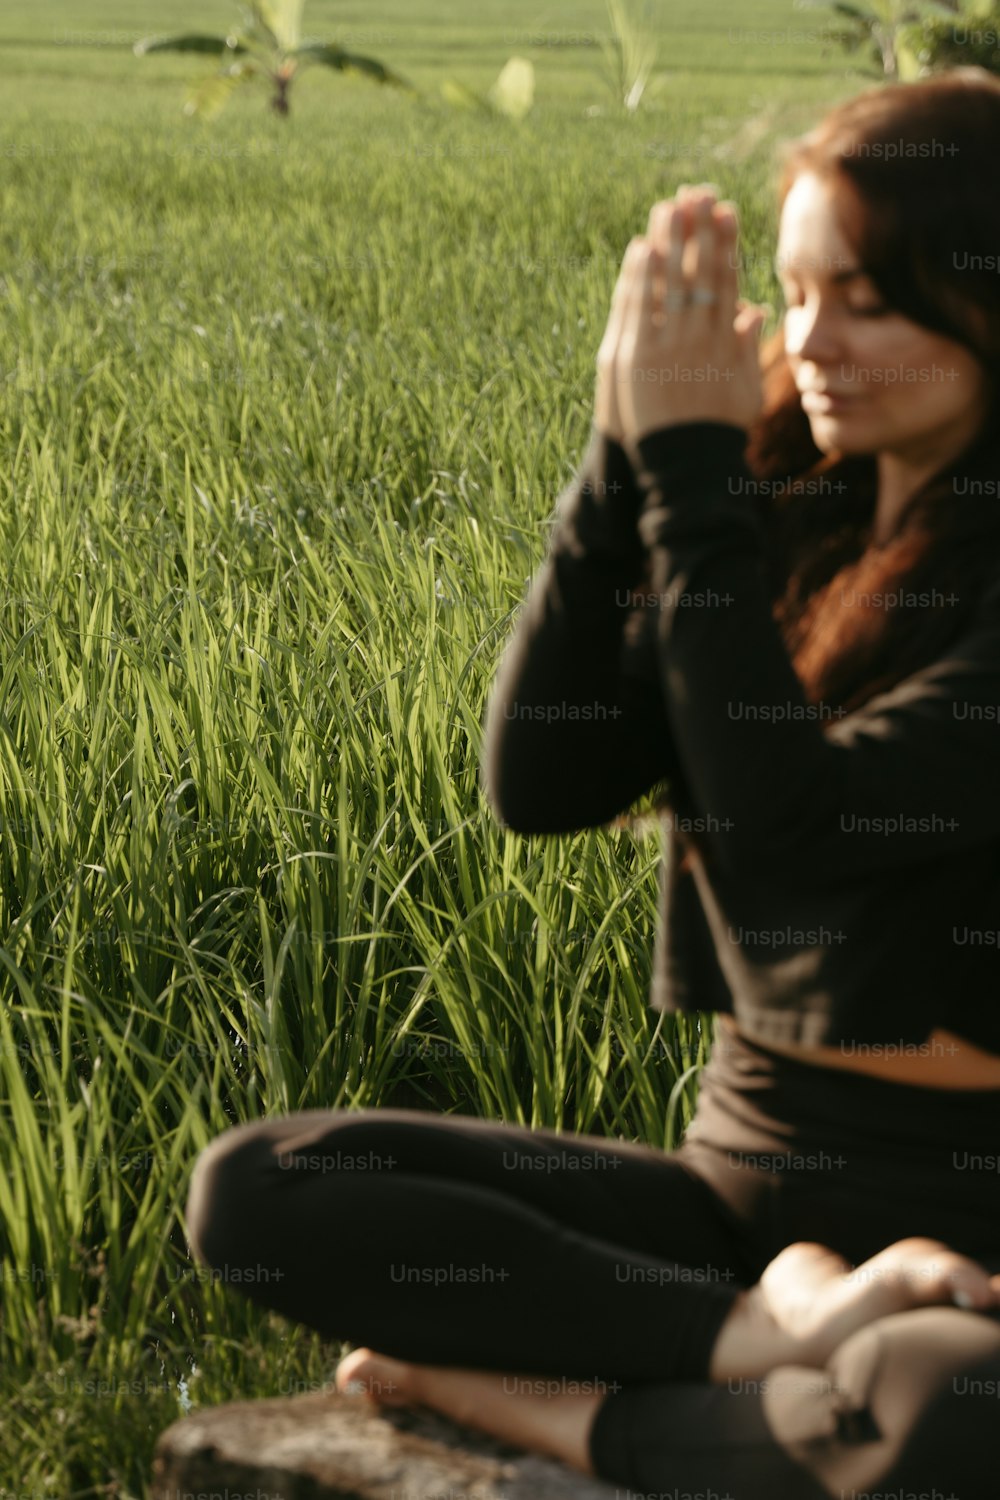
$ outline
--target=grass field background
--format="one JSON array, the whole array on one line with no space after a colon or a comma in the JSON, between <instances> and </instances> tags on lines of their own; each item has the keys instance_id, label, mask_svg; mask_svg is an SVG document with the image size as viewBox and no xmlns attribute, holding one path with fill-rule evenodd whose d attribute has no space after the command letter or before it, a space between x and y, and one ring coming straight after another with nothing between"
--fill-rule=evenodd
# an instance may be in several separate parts
<instances>
[{"instance_id":1,"label":"grass field background","mask_svg":"<svg viewBox=\"0 0 1000 1500\"><path fill-rule=\"evenodd\" d=\"M9 0L0 13L5 82L0 135L0 1244L0 1497L143 1496L156 1433L194 1404L311 1389L330 1379L341 1350L244 1304L191 1265L182 1211L193 1158L227 1124L300 1108L400 1104L675 1145L690 1117L708 1044L703 1020L661 1017L647 1008L660 840L600 831L529 840L498 829L477 785L486 695L529 579L543 557L553 503L578 462L589 430L596 353L621 255L654 203L685 181L712 180L741 206L747 297L774 300L774 147L866 82L816 40L820 22L781 0L667 0L660 65L638 114L624 117L603 79L601 4L447 4L307 5L307 31L379 57L426 91L421 100L317 69L296 83L286 122L250 87L210 126L181 115L187 82L213 70L210 59L132 56L137 37L234 21L236 6ZM536 64L537 106L518 126L448 109L437 91L448 76L483 90L514 53Z\"/></svg>"}]
</instances>

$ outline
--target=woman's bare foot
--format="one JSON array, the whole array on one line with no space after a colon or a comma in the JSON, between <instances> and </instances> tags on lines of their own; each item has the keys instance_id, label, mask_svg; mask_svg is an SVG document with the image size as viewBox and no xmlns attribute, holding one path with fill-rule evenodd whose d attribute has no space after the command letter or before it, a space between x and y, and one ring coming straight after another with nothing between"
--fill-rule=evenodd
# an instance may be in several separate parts
<instances>
[{"instance_id":1,"label":"woman's bare foot","mask_svg":"<svg viewBox=\"0 0 1000 1500\"><path fill-rule=\"evenodd\" d=\"M379 1405L425 1405L463 1425L471 1426L523 1448L558 1459L589 1475L594 1475L589 1452L589 1434L598 1409L609 1388L600 1383L545 1376L505 1374L404 1362L360 1347L343 1358L336 1373L336 1388L345 1393L363 1395Z\"/></svg>"},{"instance_id":2,"label":"woman's bare foot","mask_svg":"<svg viewBox=\"0 0 1000 1500\"><path fill-rule=\"evenodd\" d=\"M813 1420L811 1380L829 1361L836 1377L835 1356L851 1337L887 1316L950 1300L955 1290L965 1294L975 1308L1000 1305L1000 1279L938 1241L915 1237L898 1242L856 1268L825 1246L804 1242L788 1246L768 1265L759 1282L739 1296L713 1350L709 1379L716 1382L775 1373L779 1393L791 1381L808 1420ZM338 1391L364 1395L378 1405L425 1405L451 1418L534 1452L546 1454L592 1476L588 1436L607 1389L601 1383L414 1364L359 1347L342 1360L335 1376ZM790 1435L795 1423L784 1423L776 1406L774 1427L779 1438ZM887 1424L898 1434L909 1411L902 1411ZM875 1413L889 1419L883 1397ZM1000 1330L991 1322L989 1336L1000 1338ZM851 1455L844 1461L851 1472L856 1459ZM819 1383L829 1388L829 1370Z\"/></svg>"},{"instance_id":3,"label":"woman's bare foot","mask_svg":"<svg viewBox=\"0 0 1000 1500\"><path fill-rule=\"evenodd\" d=\"M350 1352L338 1365L335 1382L338 1390L343 1394L367 1396L374 1405L400 1406L419 1402L419 1389L418 1366L376 1353L368 1348L359 1348Z\"/></svg>"},{"instance_id":4,"label":"woman's bare foot","mask_svg":"<svg viewBox=\"0 0 1000 1500\"><path fill-rule=\"evenodd\" d=\"M879 1318L921 1306L948 1303L958 1298L961 1306L976 1309L1000 1306L1000 1275L991 1277L985 1269L940 1241L924 1237L911 1237L895 1243L855 1268L830 1248L807 1241L788 1246L767 1266L758 1283L739 1296L714 1348L708 1377L714 1382L762 1375L782 1364L823 1367L835 1349L855 1331Z\"/></svg>"}]
</instances>

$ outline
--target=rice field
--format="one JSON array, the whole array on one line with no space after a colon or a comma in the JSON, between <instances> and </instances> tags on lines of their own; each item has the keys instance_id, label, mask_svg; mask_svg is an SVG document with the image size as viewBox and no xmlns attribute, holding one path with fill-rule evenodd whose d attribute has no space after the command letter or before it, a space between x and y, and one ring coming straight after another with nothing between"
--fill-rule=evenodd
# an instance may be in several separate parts
<instances>
[{"instance_id":1,"label":"rice field","mask_svg":"<svg viewBox=\"0 0 1000 1500\"><path fill-rule=\"evenodd\" d=\"M322 1387L344 1350L230 1295L188 1257L182 1208L196 1153L226 1125L303 1108L402 1105L674 1146L684 1135L708 1047L705 1017L675 1021L647 1009L660 838L592 830L559 839L525 838L498 827L478 785L483 719L492 677L590 427L595 358L621 256L653 203L685 181L712 180L741 206L747 297L774 300L773 147L865 83L786 0L667 0L658 65L638 112L625 114L608 83L602 3L358 4L310 0L308 31L378 57L418 85L418 97L318 69L296 82L287 120L249 87L210 125L182 115L186 86L211 60L131 54L139 36L232 23L236 5L8 0L0 16L5 77L0 156L0 1496L50 1500L144 1496L156 1434L193 1406ZM448 107L439 88L449 78L484 91L512 54L535 63L536 105L520 123Z\"/></svg>"}]
</instances>

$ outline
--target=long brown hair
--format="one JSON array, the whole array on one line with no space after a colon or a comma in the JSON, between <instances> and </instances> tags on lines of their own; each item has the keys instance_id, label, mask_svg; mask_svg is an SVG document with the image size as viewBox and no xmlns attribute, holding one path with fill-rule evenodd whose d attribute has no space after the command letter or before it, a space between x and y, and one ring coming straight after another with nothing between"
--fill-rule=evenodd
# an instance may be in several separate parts
<instances>
[{"instance_id":1,"label":"long brown hair","mask_svg":"<svg viewBox=\"0 0 1000 1500\"><path fill-rule=\"evenodd\" d=\"M824 455L815 444L789 367L780 329L761 348L764 408L748 435L747 464L759 484L752 500L764 522L765 557L773 614L808 702L850 711L941 655L971 621L986 586L1000 571L1000 199L988 176L1000 158L1000 79L979 68L958 68L921 82L876 86L830 110L814 130L784 147L778 190L779 210L795 179L806 170L833 184L843 232L886 303L909 319L963 345L979 359L989 383L990 409L978 433L957 458L932 476L910 500L890 540L880 547L871 540L878 486L875 455ZM891 608L855 601L873 595L896 599ZM683 836L709 858L703 839L692 833ZM649 569L635 591L649 589ZM669 791L654 808L672 805Z\"/></svg>"}]
</instances>

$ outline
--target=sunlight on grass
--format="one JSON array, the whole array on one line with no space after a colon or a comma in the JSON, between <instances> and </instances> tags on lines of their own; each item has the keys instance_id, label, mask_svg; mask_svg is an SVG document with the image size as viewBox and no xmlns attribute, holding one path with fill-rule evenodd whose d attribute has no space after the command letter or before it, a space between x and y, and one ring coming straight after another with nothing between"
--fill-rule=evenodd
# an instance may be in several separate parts
<instances>
[{"instance_id":1,"label":"sunlight on grass","mask_svg":"<svg viewBox=\"0 0 1000 1500\"><path fill-rule=\"evenodd\" d=\"M527 7L483 20L481 46L467 21L387 10L379 55L426 78L436 68L485 88L514 49L535 61L537 104L519 125L437 111L346 80L328 91L304 81L287 122L237 98L212 129L178 119L177 91L191 60L165 60L155 80L130 53L128 9L108 2L88 41L66 3L62 31L12 13L2 22L15 68L0 187L0 537L7 570L0 625L0 1223L3 1483L51 1495L142 1495L156 1433L193 1404L322 1387L340 1351L227 1293L188 1258L182 1210L196 1154L228 1124L301 1108L401 1105L675 1146L691 1116L708 1041L699 1017L663 1017L647 1007L660 838L592 830L560 839L521 838L498 827L477 784L486 696L530 577L544 556L548 519L587 442L596 354L622 252L655 199L707 176L739 202L753 247L744 294L770 295L769 143L806 123L818 85L786 55L757 57L787 77L751 159L731 148L763 107L742 46L725 47L726 14L700 23L694 5L676 17L693 73L684 86L651 92L633 118L587 115L600 93L585 37L559 46ZM594 38L608 20L596 2L573 25ZM469 45L468 67L441 43L448 36ZM698 71L715 50L719 80Z\"/></svg>"}]
</instances>

